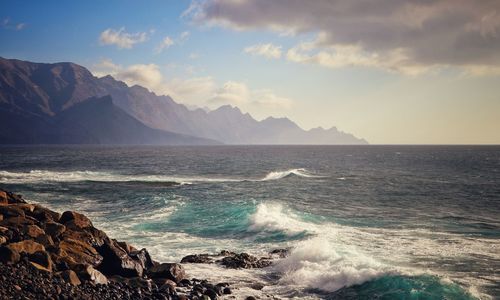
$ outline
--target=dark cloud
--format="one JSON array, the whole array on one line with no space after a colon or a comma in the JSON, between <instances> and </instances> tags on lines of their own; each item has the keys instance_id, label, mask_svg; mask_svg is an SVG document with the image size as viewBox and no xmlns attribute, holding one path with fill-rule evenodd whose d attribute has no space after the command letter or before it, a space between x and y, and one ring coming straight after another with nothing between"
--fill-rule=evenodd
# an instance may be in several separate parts
<instances>
[{"instance_id":1,"label":"dark cloud","mask_svg":"<svg viewBox=\"0 0 500 300\"><path fill-rule=\"evenodd\" d=\"M312 1L296 0L210 0L193 5L189 12L195 21L226 26L239 30L250 29L267 29L280 32L306 33L318 33L318 38L315 42L316 48L333 48L341 46L356 46L363 51L385 57L389 57L396 51L405 55L404 63L419 66L447 65L458 66L500 67L500 0L316 0Z\"/></svg>"}]
</instances>

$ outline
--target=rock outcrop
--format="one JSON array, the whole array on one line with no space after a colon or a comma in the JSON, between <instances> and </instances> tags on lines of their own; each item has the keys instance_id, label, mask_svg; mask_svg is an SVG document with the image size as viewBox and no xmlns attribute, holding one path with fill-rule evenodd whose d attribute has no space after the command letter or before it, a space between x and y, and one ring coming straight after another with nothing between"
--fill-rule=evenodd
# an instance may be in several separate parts
<instances>
[{"instance_id":1,"label":"rock outcrop","mask_svg":"<svg viewBox=\"0 0 500 300\"><path fill-rule=\"evenodd\" d=\"M188 280L183 265L176 263L159 263L153 260L146 249L138 250L129 244L109 238L104 232L94 227L91 221L85 215L68 210L61 215L39 205L28 204L21 196L0 189L0 299L215 299L232 291L226 284L213 285L206 281Z\"/></svg>"}]
</instances>

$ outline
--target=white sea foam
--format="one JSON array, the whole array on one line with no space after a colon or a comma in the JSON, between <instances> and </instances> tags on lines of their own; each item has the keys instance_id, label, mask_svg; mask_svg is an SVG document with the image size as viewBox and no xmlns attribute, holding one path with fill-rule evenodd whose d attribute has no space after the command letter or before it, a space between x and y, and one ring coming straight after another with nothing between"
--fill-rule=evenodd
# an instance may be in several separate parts
<instances>
[{"instance_id":1,"label":"white sea foam","mask_svg":"<svg viewBox=\"0 0 500 300\"><path fill-rule=\"evenodd\" d=\"M265 181L281 179L291 175L295 175L300 177L315 178L323 177L312 173L305 169L292 169L284 171L273 171L268 173L265 177L256 179L254 178L214 177L206 176L183 176L161 175L133 175L121 174L109 172L83 170L85 171L60 171L38 170L32 170L28 172L20 172L0 171L0 182L13 184L22 183L59 182L76 182L85 181L108 182L139 182L162 183L166 183L189 184L207 182L233 182L256 181Z\"/></svg>"},{"instance_id":2,"label":"white sea foam","mask_svg":"<svg viewBox=\"0 0 500 300\"><path fill-rule=\"evenodd\" d=\"M49 182L74 182L85 181L108 182L150 182L154 183L171 182L182 184L189 184L195 182L218 182L241 181L237 179L227 178L185 177L181 176L155 175L126 175L107 172L91 171L59 171L37 170L32 170L28 172L18 172L0 171L0 182L9 183L26 183Z\"/></svg>"},{"instance_id":3,"label":"white sea foam","mask_svg":"<svg viewBox=\"0 0 500 300\"><path fill-rule=\"evenodd\" d=\"M262 181L277 180L287 177L291 175L295 175L300 177L313 178L320 178L325 176L317 175L312 173L306 169L302 168L295 168L297 169L292 169L281 171L273 171L268 173L265 177L261 179Z\"/></svg>"}]
</instances>

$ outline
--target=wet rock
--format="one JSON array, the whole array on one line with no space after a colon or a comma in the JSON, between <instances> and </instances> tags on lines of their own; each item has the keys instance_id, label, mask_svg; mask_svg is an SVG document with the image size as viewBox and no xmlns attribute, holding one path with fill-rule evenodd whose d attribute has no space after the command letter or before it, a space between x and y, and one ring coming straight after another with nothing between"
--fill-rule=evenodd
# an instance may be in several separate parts
<instances>
[{"instance_id":1,"label":"wet rock","mask_svg":"<svg viewBox=\"0 0 500 300\"><path fill-rule=\"evenodd\" d=\"M64 261L70 264L74 264L78 263L87 264L95 266L99 265L103 259L101 255L90 245L82 241L67 238L59 243L59 248L57 254L63 262Z\"/></svg>"},{"instance_id":2,"label":"wet rock","mask_svg":"<svg viewBox=\"0 0 500 300\"><path fill-rule=\"evenodd\" d=\"M51 222L56 222L60 219L61 215L61 214L58 213L43 207L40 205L34 205L34 209L30 216L32 216L39 221L45 223L50 221Z\"/></svg>"},{"instance_id":3,"label":"wet rock","mask_svg":"<svg viewBox=\"0 0 500 300\"><path fill-rule=\"evenodd\" d=\"M4 206L0 206L0 214L4 216L4 219L7 219L11 217L25 217L25 211L21 208L16 205L2 205Z\"/></svg>"},{"instance_id":4,"label":"wet rock","mask_svg":"<svg viewBox=\"0 0 500 300\"><path fill-rule=\"evenodd\" d=\"M149 269L147 273L149 277L154 278L164 278L169 279L177 283L181 281L181 280L185 278L185 272L181 264L173 263L162 263L161 265L154 266Z\"/></svg>"},{"instance_id":5,"label":"wet rock","mask_svg":"<svg viewBox=\"0 0 500 300\"><path fill-rule=\"evenodd\" d=\"M0 205L6 205L10 202L8 202L8 197L6 192L2 190L0 190Z\"/></svg>"},{"instance_id":6,"label":"wet rock","mask_svg":"<svg viewBox=\"0 0 500 300\"><path fill-rule=\"evenodd\" d=\"M0 245L2 245L6 243L8 242L6 241L8 241L6 237L2 236L0 236Z\"/></svg>"},{"instance_id":7,"label":"wet rock","mask_svg":"<svg viewBox=\"0 0 500 300\"><path fill-rule=\"evenodd\" d=\"M35 238L34 239L41 235L45 234L45 233L41 228L36 225L25 225L23 229L23 234L31 238Z\"/></svg>"},{"instance_id":8,"label":"wet rock","mask_svg":"<svg viewBox=\"0 0 500 300\"><path fill-rule=\"evenodd\" d=\"M77 275L74 271L70 270L66 270L61 272L60 271L60 276L68 283L74 286L77 286L81 284L81 282Z\"/></svg>"},{"instance_id":9,"label":"wet rock","mask_svg":"<svg viewBox=\"0 0 500 300\"><path fill-rule=\"evenodd\" d=\"M195 254L193 255L189 255L182 258L181 263L203 263L207 264L212 263L215 261L207 254Z\"/></svg>"},{"instance_id":10,"label":"wet rock","mask_svg":"<svg viewBox=\"0 0 500 300\"><path fill-rule=\"evenodd\" d=\"M258 300L256 298L252 296L249 296L244 299L246 300Z\"/></svg>"},{"instance_id":11,"label":"wet rock","mask_svg":"<svg viewBox=\"0 0 500 300\"><path fill-rule=\"evenodd\" d=\"M271 261L267 259L263 258L259 259L257 257L250 255L246 253L242 253L240 254L235 254L231 256L227 256L220 260L220 263L228 268L246 268L244 269L253 268L262 268L271 265Z\"/></svg>"},{"instance_id":12,"label":"wet rock","mask_svg":"<svg viewBox=\"0 0 500 300\"><path fill-rule=\"evenodd\" d=\"M21 195L15 194L11 192L1 189L0 190L0 203L9 204L21 203L25 203L27 202L23 199L22 199Z\"/></svg>"},{"instance_id":13,"label":"wet rock","mask_svg":"<svg viewBox=\"0 0 500 300\"><path fill-rule=\"evenodd\" d=\"M119 275L125 277L141 277L143 273L143 268L139 262L134 260L128 255L126 251L119 246L119 244L112 240L110 244L106 244L96 249L103 258L102 262L98 268L101 272L107 275Z\"/></svg>"},{"instance_id":14,"label":"wet rock","mask_svg":"<svg viewBox=\"0 0 500 300\"><path fill-rule=\"evenodd\" d=\"M133 277L128 280L128 284L133 287L138 287L144 289L148 290L146 291L150 291L152 290L153 282L151 279L146 279L138 277Z\"/></svg>"},{"instance_id":15,"label":"wet rock","mask_svg":"<svg viewBox=\"0 0 500 300\"><path fill-rule=\"evenodd\" d=\"M232 290L228 287L227 287L223 289L223 294L228 295L228 294L232 294Z\"/></svg>"},{"instance_id":16,"label":"wet rock","mask_svg":"<svg viewBox=\"0 0 500 300\"><path fill-rule=\"evenodd\" d=\"M4 263L5 264L14 264L20 261L20 255L18 251L14 249L8 247L2 246L0 246L0 262Z\"/></svg>"},{"instance_id":17,"label":"wet rock","mask_svg":"<svg viewBox=\"0 0 500 300\"><path fill-rule=\"evenodd\" d=\"M108 284L108 282L107 277L97 270L95 269L90 265L84 265L80 264L80 265L75 266L75 272L77 273L78 277L83 279L84 280L90 281L95 284Z\"/></svg>"},{"instance_id":18,"label":"wet rock","mask_svg":"<svg viewBox=\"0 0 500 300\"><path fill-rule=\"evenodd\" d=\"M186 279L182 279L178 284L178 286L183 287L188 287L192 285L192 282L188 279L184 278Z\"/></svg>"},{"instance_id":19,"label":"wet rock","mask_svg":"<svg viewBox=\"0 0 500 300\"><path fill-rule=\"evenodd\" d=\"M40 251L44 251L45 253L45 247L42 245L32 240L24 240L22 241L8 244L6 247L16 251L21 254L33 254L36 252Z\"/></svg>"},{"instance_id":20,"label":"wet rock","mask_svg":"<svg viewBox=\"0 0 500 300\"><path fill-rule=\"evenodd\" d=\"M132 250L128 252L131 258L139 263L143 269L148 269L158 264L157 262L153 261L150 255L147 250L144 248L140 250Z\"/></svg>"},{"instance_id":21,"label":"wet rock","mask_svg":"<svg viewBox=\"0 0 500 300\"><path fill-rule=\"evenodd\" d=\"M215 300L218 299L218 294L214 290L209 288L205 290L204 295L208 296L211 300Z\"/></svg>"},{"instance_id":22,"label":"wet rock","mask_svg":"<svg viewBox=\"0 0 500 300\"><path fill-rule=\"evenodd\" d=\"M275 249L268 253L272 256L276 256L280 258L284 258L288 256L289 254L289 250L287 249Z\"/></svg>"},{"instance_id":23,"label":"wet rock","mask_svg":"<svg viewBox=\"0 0 500 300\"><path fill-rule=\"evenodd\" d=\"M47 252L45 251L38 251L34 253L29 255L28 258L31 264L35 267L40 270L51 272L52 272L53 264L51 258Z\"/></svg>"},{"instance_id":24,"label":"wet rock","mask_svg":"<svg viewBox=\"0 0 500 300\"><path fill-rule=\"evenodd\" d=\"M54 244L53 240L50 235L45 234L44 234L37 236L35 239L35 241L41 244L46 248L54 246Z\"/></svg>"},{"instance_id":25,"label":"wet rock","mask_svg":"<svg viewBox=\"0 0 500 300\"><path fill-rule=\"evenodd\" d=\"M91 221L85 216L82 214L72 211L68 211L64 212L59 220L59 223L64 224L66 227L78 230L93 226Z\"/></svg>"},{"instance_id":26,"label":"wet rock","mask_svg":"<svg viewBox=\"0 0 500 300\"><path fill-rule=\"evenodd\" d=\"M47 221L44 225L45 232L51 236L51 237L56 238L66 231L66 227L63 225L59 223L52 221Z\"/></svg>"},{"instance_id":27,"label":"wet rock","mask_svg":"<svg viewBox=\"0 0 500 300\"><path fill-rule=\"evenodd\" d=\"M29 217L21 216L18 216L14 217L5 218L1 221L0 222L0 226L19 228L20 228L25 225L32 225L36 224L36 220L33 219Z\"/></svg>"},{"instance_id":28,"label":"wet rock","mask_svg":"<svg viewBox=\"0 0 500 300\"><path fill-rule=\"evenodd\" d=\"M264 287L264 285L260 283L254 283L250 285L250 289L251 288L255 290L262 290Z\"/></svg>"}]
</instances>

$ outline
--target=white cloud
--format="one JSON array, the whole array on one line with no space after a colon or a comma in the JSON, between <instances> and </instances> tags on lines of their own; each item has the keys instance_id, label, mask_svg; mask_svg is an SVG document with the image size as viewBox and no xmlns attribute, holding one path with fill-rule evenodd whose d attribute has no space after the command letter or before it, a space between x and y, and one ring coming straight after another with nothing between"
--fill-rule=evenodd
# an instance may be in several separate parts
<instances>
[{"instance_id":1,"label":"white cloud","mask_svg":"<svg viewBox=\"0 0 500 300\"><path fill-rule=\"evenodd\" d=\"M105 59L93 66L92 71L95 76L101 77L107 75L111 75L116 79L125 82L128 86L139 85L145 87L159 95L169 95L175 100L185 104L194 105L202 107L207 105L213 108L222 104L228 104L235 105L248 111L255 109L262 109L273 108L286 109L290 108L293 100L275 95L272 90L252 90L244 83L233 81L228 81L219 87L214 79L210 76L187 78L179 78L165 79L162 74L159 66L154 64L136 64L128 66L124 66L113 63L110 59Z\"/></svg>"},{"instance_id":2,"label":"white cloud","mask_svg":"<svg viewBox=\"0 0 500 300\"><path fill-rule=\"evenodd\" d=\"M109 28L102 32L99 39L102 45L116 45L120 49L130 49L136 44L145 42L148 38L147 32L127 33L123 27L118 30L116 30Z\"/></svg>"},{"instance_id":3,"label":"white cloud","mask_svg":"<svg viewBox=\"0 0 500 300\"><path fill-rule=\"evenodd\" d=\"M13 24L10 19L11 18L4 18L2 21L2 27L6 29L14 30L19 31L25 28L26 27L26 23L21 23Z\"/></svg>"},{"instance_id":4,"label":"white cloud","mask_svg":"<svg viewBox=\"0 0 500 300\"><path fill-rule=\"evenodd\" d=\"M244 50L245 53L248 53L254 55L259 55L271 59L271 58L278 59L280 58L282 53L281 50L281 46L276 46L270 43L266 44L260 44L247 47Z\"/></svg>"},{"instance_id":5,"label":"white cloud","mask_svg":"<svg viewBox=\"0 0 500 300\"><path fill-rule=\"evenodd\" d=\"M216 90L212 98L207 102L210 104L214 104L218 105L223 104L228 104L237 106L248 110L252 110L252 108L277 108L288 109L292 106L293 100L275 95L272 90L252 90L244 83L232 81L228 81L221 87Z\"/></svg>"},{"instance_id":6,"label":"white cloud","mask_svg":"<svg viewBox=\"0 0 500 300\"><path fill-rule=\"evenodd\" d=\"M194 53L190 53L189 56L189 58L193 60L200 58L201 56L200 54L196 53L192 52Z\"/></svg>"},{"instance_id":7,"label":"white cloud","mask_svg":"<svg viewBox=\"0 0 500 300\"><path fill-rule=\"evenodd\" d=\"M185 31L181 33L179 38L179 42L182 43L186 41L187 41L188 37L189 39L190 33L189 31Z\"/></svg>"},{"instance_id":8,"label":"white cloud","mask_svg":"<svg viewBox=\"0 0 500 300\"><path fill-rule=\"evenodd\" d=\"M317 39L313 47L305 51L300 43L287 54L292 61L313 63L330 67L348 66L349 65L378 68L410 74L444 68L461 68L473 73L500 68L500 0L434 0L426 1L404 0L335 0L296 1L282 0L208 0L193 2L183 15L201 25L230 27L235 30L246 30L265 29L283 34L300 35L317 35ZM384 62L387 58L390 62Z\"/></svg>"},{"instance_id":9,"label":"white cloud","mask_svg":"<svg viewBox=\"0 0 500 300\"><path fill-rule=\"evenodd\" d=\"M173 40L169 37L167 35L157 47L156 47L155 51L156 53L160 53L164 50L169 48L170 47L175 44Z\"/></svg>"}]
</instances>

